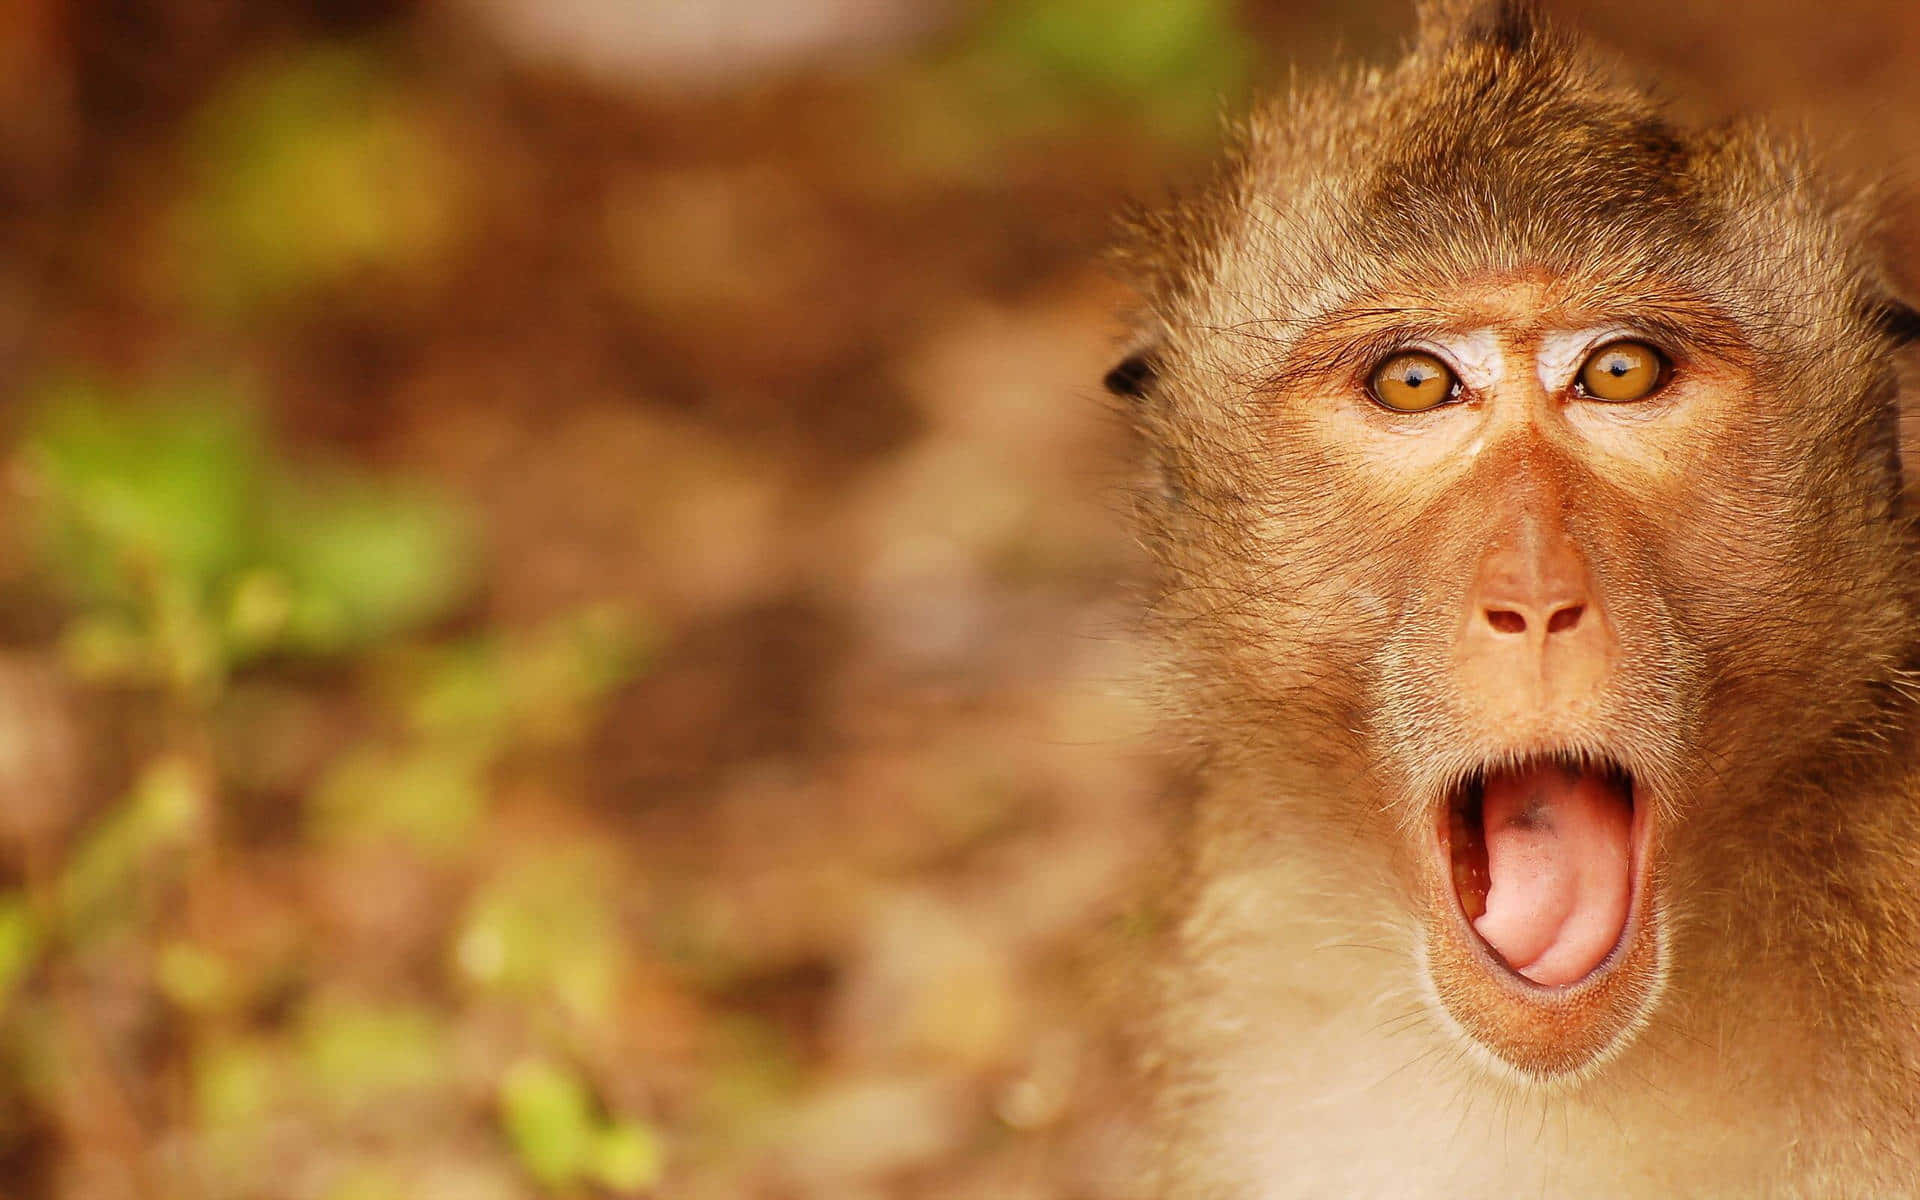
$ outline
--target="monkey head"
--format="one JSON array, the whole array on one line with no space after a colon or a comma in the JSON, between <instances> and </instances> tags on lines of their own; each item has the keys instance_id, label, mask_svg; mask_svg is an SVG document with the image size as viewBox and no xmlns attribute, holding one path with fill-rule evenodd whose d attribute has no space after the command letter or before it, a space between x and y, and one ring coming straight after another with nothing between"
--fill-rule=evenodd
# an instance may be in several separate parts
<instances>
[{"instance_id":1,"label":"monkey head","mask_svg":"<svg viewBox=\"0 0 1920 1200\"><path fill-rule=\"evenodd\" d=\"M1902 685L1912 656L1914 544L1901 493L1892 355L1905 311L1888 299L1864 201L1818 180L1802 151L1748 126L1682 130L1608 65L1512 3L1426 13L1419 42L1396 68L1355 72L1254 114L1210 188L1138 223L1133 254L1147 302L1140 352L1113 371L1151 457L1138 515L1163 580L1152 611L1165 636L1172 702L1218 771L1237 774L1275 815L1255 844L1279 855L1303 823L1380 836L1316 841L1318 847L1382 847L1432 1008L1488 1065L1532 1081L1576 1080L1606 1062L1696 969L1694 931L1728 919L1754 884L1797 886L1761 830L1805 841L1793 823L1844 819L1845 776L1888 771L1875 739L1908 717Z\"/></svg>"}]
</instances>

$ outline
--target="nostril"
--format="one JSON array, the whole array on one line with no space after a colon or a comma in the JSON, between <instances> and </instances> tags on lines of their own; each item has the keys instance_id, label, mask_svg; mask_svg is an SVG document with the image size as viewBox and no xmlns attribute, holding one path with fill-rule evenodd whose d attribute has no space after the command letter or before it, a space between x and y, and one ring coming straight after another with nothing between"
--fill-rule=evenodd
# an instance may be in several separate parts
<instances>
[{"instance_id":1,"label":"nostril","mask_svg":"<svg viewBox=\"0 0 1920 1200\"><path fill-rule=\"evenodd\" d=\"M1549 620L1547 628L1549 634L1568 631L1577 626L1584 612L1584 605L1576 605L1564 607L1553 613Z\"/></svg>"},{"instance_id":2,"label":"nostril","mask_svg":"<svg viewBox=\"0 0 1920 1200\"><path fill-rule=\"evenodd\" d=\"M1490 608L1485 610L1485 619L1498 632L1509 634L1525 633L1526 627L1525 619L1518 611Z\"/></svg>"}]
</instances>

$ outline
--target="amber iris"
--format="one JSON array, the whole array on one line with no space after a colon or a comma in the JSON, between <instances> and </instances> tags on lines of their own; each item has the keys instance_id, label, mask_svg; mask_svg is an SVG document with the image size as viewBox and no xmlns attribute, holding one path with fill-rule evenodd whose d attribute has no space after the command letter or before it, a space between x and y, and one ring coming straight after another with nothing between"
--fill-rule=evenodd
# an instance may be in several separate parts
<instances>
[{"instance_id":1,"label":"amber iris","mask_svg":"<svg viewBox=\"0 0 1920 1200\"><path fill-rule=\"evenodd\" d=\"M1431 409L1452 399L1457 391L1457 380L1452 371L1434 355L1417 351L1407 351L1391 356L1374 369L1370 382L1370 392L1379 403L1395 411L1416 412Z\"/></svg>"},{"instance_id":2,"label":"amber iris","mask_svg":"<svg viewBox=\"0 0 1920 1200\"><path fill-rule=\"evenodd\" d=\"M1642 342L1623 340L1603 346L1590 355L1582 366L1579 377L1580 388L1589 397L1610 402L1623 402L1641 399L1655 391L1664 380L1667 364L1660 352Z\"/></svg>"}]
</instances>

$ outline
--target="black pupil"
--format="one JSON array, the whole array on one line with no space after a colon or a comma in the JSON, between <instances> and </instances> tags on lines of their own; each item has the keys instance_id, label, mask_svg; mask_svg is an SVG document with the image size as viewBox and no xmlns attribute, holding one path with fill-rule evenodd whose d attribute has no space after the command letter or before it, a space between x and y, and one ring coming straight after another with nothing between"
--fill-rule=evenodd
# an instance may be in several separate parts
<instances>
[{"instance_id":1,"label":"black pupil","mask_svg":"<svg viewBox=\"0 0 1920 1200\"><path fill-rule=\"evenodd\" d=\"M1620 378L1631 372L1634 367L1633 363L1626 355L1613 355L1603 364L1603 370L1616 378Z\"/></svg>"},{"instance_id":2,"label":"black pupil","mask_svg":"<svg viewBox=\"0 0 1920 1200\"><path fill-rule=\"evenodd\" d=\"M1437 373L1424 366L1414 365L1407 369L1404 376L1404 385L1416 390L1420 389L1437 378Z\"/></svg>"}]
</instances>

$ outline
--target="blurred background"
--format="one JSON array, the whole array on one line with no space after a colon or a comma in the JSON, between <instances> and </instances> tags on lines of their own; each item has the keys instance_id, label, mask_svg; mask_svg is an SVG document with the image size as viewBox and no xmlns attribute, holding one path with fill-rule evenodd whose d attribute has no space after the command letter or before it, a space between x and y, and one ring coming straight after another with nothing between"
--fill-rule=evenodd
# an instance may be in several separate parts
<instances>
[{"instance_id":1,"label":"blurred background","mask_svg":"<svg viewBox=\"0 0 1920 1200\"><path fill-rule=\"evenodd\" d=\"M1171 780L1127 683L1139 664L1128 587L1139 567L1121 522L1127 442L1096 381L1117 355L1127 297L1098 261L1116 207L1200 176L1224 106L1343 52L1383 60L1408 32L1403 4L1213 0L8 0L0 6L0 1136L0 1197L510 1200L517 1197L1056 1198L1132 1196L1121 1018L1166 892ZM1666 78L1700 115L1757 108L1809 127L1843 163L1892 173L1893 242L1913 246L1910 165L1920 147L1920 12L1900 0L1800 4L1581 0L1554 7Z\"/></svg>"}]
</instances>

